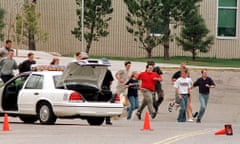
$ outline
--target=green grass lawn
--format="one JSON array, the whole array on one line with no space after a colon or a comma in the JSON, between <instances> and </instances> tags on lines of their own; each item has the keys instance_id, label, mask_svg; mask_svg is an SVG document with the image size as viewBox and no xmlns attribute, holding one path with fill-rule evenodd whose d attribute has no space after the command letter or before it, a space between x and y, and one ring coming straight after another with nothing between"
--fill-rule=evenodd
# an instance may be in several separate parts
<instances>
[{"instance_id":1,"label":"green grass lawn","mask_svg":"<svg viewBox=\"0 0 240 144\"><path fill-rule=\"evenodd\" d=\"M153 59L151 59L157 63L161 63L176 64L184 63L188 65L202 66L206 66L223 67L239 67L240 69L240 59L225 59L207 58L203 58L197 57L195 61L192 60L192 57L178 56L174 57L170 57L172 58L169 60L164 60L163 57L153 57ZM145 58L129 58L111 57L105 57L112 60L121 60L125 61L126 60L142 62L145 62L149 59ZM93 58L102 58L102 56L90 56Z\"/></svg>"}]
</instances>

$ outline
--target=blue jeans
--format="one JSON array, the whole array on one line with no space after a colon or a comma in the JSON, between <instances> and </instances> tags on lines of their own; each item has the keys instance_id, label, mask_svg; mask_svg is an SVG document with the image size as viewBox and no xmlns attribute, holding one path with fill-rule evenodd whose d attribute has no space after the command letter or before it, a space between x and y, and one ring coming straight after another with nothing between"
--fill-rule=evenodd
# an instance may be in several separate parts
<instances>
[{"instance_id":1,"label":"blue jeans","mask_svg":"<svg viewBox=\"0 0 240 144\"><path fill-rule=\"evenodd\" d=\"M205 112L207 105L209 97L209 95L207 94L203 94L199 93L200 108L198 115L198 119L201 119L203 116Z\"/></svg>"},{"instance_id":2,"label":"blue jeans","mask_svg":"<svg viewBox=\"0 0 240 144\"><path fill-rule=\"evenodd\" d=\"M130 106L128 108L128 112L127 119L131 119L132 114L133 110L138 109L139 105L138 97L133 96L129 96L128 99L130 103Z\"/></svg>"},{"instance_id":3,"label":"blue jeans","mask_svg":"<svg viewBox=\"0 0 240 144\"><path fill-rule=\"evenodd\" d=\"M178 118L177 117L178 122L185 122L186 120L186 111L188 99L188 94L181 94L182 98L181 100L180 98L180 108Z\"/></svg>"}]
</instances>

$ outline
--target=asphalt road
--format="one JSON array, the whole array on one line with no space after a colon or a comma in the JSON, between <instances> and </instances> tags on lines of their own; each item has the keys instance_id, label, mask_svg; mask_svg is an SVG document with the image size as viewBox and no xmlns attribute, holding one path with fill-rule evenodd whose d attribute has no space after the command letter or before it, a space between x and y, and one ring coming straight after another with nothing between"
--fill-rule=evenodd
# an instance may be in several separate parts
<instances>
[{"instance_id":1,"label":"asphalt road","mask_svg":"<svg viewBox=\"0 0 240 144\"><path fill-rule=\"evenodd\" d=\"M85 121L77 119L71 120L58 120L55 125L42 125L38 123L34 124L24 124L16 118L9 118L10 131L0 131L0 143L3 144L71 144L204 144L234 144L239 143L240 132L240 125L236 123L232 124L233 128L233 136L229 136L223 135L218 136L214 135L216 131L223 128L223 123L203 123L199 124L195 123L177 123L173 121L169 122L162 121L158 119L149 121L151 130L143 130L144 120L134 120L128 121L123 118L118 120L113 120L114 125L110 126L106 125L98 126L89 126Z\"/></svg>"}]
</instances>

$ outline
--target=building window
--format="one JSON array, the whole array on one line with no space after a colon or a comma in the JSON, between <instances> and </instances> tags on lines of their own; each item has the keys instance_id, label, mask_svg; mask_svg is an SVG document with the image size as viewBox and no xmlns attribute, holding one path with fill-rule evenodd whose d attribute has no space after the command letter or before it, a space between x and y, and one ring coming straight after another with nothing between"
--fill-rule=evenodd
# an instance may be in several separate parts
<instances>
[{"instance_id":1,"label":"building window","mask_svg":"<svg viewBox=\"0 0 240 144\"><path fill-rule=\"evenodd\" d=\"M238 4L237 0L218 0L218 15L217 32L217 36L220 37L236 37L237 29L237 14Z\"/></svg>"},{"instance_id":2,"label":"building window","mask_svg":"<svg viewBox=\"0 0 240 144\"><path fill-rule=\"evenodd\" d=\"M161 22L157 23L155 23L152 25L150 30L151 36L162 36L164 32L164 24Z\"/></svg>"}]
</instances>

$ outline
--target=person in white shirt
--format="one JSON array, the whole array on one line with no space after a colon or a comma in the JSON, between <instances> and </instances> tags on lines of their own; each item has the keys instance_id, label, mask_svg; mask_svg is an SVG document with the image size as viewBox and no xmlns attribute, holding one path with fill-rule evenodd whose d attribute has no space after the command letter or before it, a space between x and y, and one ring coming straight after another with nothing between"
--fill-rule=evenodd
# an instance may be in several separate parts
<instances>
[{"instance_id":1,"label":"person in white shirt","mask_svg":"<svg viewBox=\"0 0 240 144\"><path fill-rule=\"evenodd\" d=\"M174 86L176 89L176 93L178 97L180 100L180 107L179 114L177 120L179 122L186 122L186 112L188 100L188 96L189 96L192 85L192 82L189 80L188 75L188 69L184 69L182 70L181 71L181 77L177 79Z\"/></svg>"}]
</instances>

